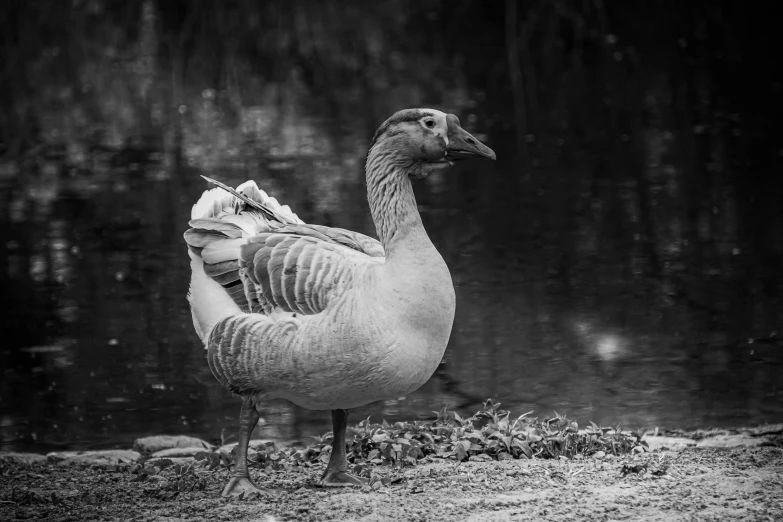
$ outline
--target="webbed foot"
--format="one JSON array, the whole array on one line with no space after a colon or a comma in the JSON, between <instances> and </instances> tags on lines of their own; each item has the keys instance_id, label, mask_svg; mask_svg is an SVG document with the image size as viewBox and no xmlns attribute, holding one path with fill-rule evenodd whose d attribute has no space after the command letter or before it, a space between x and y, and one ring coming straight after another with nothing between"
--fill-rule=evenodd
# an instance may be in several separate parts
<instances>
[{"instance_id":1,"label":"webbed foot","mask_svg":"<svg viewBox=\"0 0 783 522\"><path fill-rule=\"evenodd\" d=\"M250 498L254 496L264 496L275 493L275 491L270 489L260 488L254 484L252 480L248 477L232 477L221 493L221 497L237 497Z\"/></svg>"}]
</instances>

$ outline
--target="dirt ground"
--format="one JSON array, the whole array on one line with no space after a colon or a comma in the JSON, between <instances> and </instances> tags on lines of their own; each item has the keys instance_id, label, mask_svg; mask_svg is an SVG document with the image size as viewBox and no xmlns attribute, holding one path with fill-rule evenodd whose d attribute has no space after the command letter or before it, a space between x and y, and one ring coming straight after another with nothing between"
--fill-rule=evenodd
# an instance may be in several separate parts
<instances>
[{"instance_id":1,"label":"dirt ground","mask_svg":"<svg viewBox=\"0 0 783 522\"><path fill-rule=\"evenodd\" d=\"M329 520L481 521L526 520L631 520L636 521L675 520L711 521L716 520L783 520L783 450L778 447L756 447L659 449L646 454L569 460L513 460L463 463L429 458L413 468L392 470L380 468L398 481L394 484L354 489L323 489L315 486L323 466L295 467L288 471L252 471L257 483L280 490L266 498L247 500L225 500L219 494L227 479L227 470L192 469L182 480L182 492L170 486L177 477L170 467L159 475L140 482L131 465L92 467L45 462L37 464L4 463L0 475L0 520L104 520L173 521L230 520L234 521Z\"/></svg>"}]
</instances>

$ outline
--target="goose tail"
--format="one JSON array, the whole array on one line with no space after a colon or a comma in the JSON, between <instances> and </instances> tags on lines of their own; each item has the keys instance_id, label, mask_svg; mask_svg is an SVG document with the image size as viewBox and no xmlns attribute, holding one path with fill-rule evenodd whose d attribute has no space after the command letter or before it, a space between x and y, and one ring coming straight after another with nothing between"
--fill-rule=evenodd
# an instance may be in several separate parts
<instances>
[{"instance_id":1,"label":"goose tail","mask_svg":"<svg viewBox=\"0 0 783 522\"><path fill-rule=\"evenodd\" d=\"M188 295L194 327L201 340L206 344L212 330L222 319L250 311L239 273L240 248L251 237L265 229L270 221L286 223L303 223L287 205L282 205L256 186L256 182L248 181L233 189L211 179L204 178L219 187L205 191L192 209L190 228L184 235L190 259L191 279Z\"/></svg>"}]
</instances>

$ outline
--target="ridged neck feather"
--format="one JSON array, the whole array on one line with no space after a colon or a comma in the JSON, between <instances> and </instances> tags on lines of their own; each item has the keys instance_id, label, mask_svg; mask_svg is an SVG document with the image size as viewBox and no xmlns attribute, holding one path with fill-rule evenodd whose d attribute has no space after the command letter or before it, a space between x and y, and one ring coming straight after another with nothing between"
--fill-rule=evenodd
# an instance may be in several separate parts
<instances>
[{"instance_id":1,"label":"ridged neck feather","mask_svg":"<svg viewBox=\"0 0 783 522\"><path fill-rule=\"evenodd\" d=\"M366 180L369 205L379 238L385 249L387 259L392 259L402 251L405 244L413 248L422 243L431 244L424 230L409 177L410 170L415 169L415 164L395 150L385 149L381 143L370 148L366 164Z\"/></svg>"}]
</instances>

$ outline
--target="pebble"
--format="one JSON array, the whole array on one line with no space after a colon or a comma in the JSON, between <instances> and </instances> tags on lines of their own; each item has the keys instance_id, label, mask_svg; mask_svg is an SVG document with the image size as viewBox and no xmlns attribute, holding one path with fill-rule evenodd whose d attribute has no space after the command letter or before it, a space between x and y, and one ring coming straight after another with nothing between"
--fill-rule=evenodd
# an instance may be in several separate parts
<instances>
[{"instance_id":1,"label":"pebble","mask_svg":"<svg viewBox=\"0 0 783 522\"><path fill-rule=\"evenodd\" d=\"M153 436L136 439L133 444L133 449L138 452L143 453L154 453L162 450L174 448L200 448L203 450L212 450L214 446L203 440L193 437L182 435L160 435L158 436Z\"/></svg>"},{"instance_id":2,"label":"pebble","mask_svg":"<svg viewBox=\"0 0 783 522\"><path fill-rule=\"evenodd\" d=\"M96 451L88 451L80 452L76 451L54 452L45 455L50 462L56 462L60 465L87 464L93 466L105 466L136 462L141 456L138 452L130 450L100 450Z\"/></svg>"},{"instance_id":3,"label":"pebble","mask_svg":"<svg viewBox=\"0 0 783 522\"><path fill-rule=\"evenodd\" d=\"M44 455L33 453L2 452L0 453L0 461L8 461L21 464L43 464L47 462L48 458Z\"/></svg>"},{"instance_id":4,"label":"pebble","mask_svg":"<svg viewBox=\"0 0 783 522\"><path fill-rule=\"evenodd\" d=\"M746 447L760 446L766 442L766 438L754 437L750 437L743 435L719 435L712 437L706 438L696 443L696 447L703 448L723 448Z\"/></svg>"},{"instance_id":5,"label":"pebble","mask_svg":"<svg viewBox=\"0 0 783 522\"><path fill-rule=\"evenodd\" d=\"M204 447L189 447L185 448L179 447L156 451L150 457L157 458L168 458L191 457L195 456L198 453L206 451Z\"/></svg>"},{"instance_id":6,"label":"pebble","mask_svg":"<svg viewBox=\"0 0 783 522\"><path fill-rule=\"evenodd\" d=\"M279 442L272 439L253 439L249 441L248 446L250 450L258 451L264 449L268 446L275 444L279 449L281 446ZM237 443L236 442L220 446L219 451L230 453L236 447Z\"/></svg>"},{"instance_id":7,"label":"pebble","mask_svg":"<svg viewBox=\"0 0 783 522\"><path fill-rule=\"evenodd\" d=\"M692 439L683 437L653 436L646 436L642 439L648 444L650 451L661 449L681 450L688 447L696 446L696 441Z\"/></svg>"}]
</instances>

